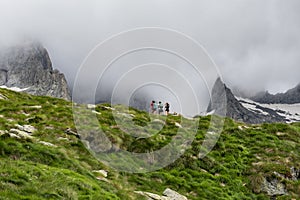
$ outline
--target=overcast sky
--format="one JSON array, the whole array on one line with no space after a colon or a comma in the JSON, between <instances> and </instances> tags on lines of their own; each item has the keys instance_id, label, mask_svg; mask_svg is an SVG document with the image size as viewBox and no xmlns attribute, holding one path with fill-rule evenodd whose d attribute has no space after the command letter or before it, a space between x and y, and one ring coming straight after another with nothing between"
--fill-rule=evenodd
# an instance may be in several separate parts
<instances>
[{"instance_id":1,"label":"overcast sky","mask_svg":"<svg viewBox=\"0 0 300 200\"><path fill-rule=\"evenodd\" d=\"M237 87L251 92L255 91L268 90L273 93L287 90L300 82L300 0L228 0L224 1L216 0L128 0L96 0L92 1L60 0L0 0L0 42L1 46L17 41L21 38L30 38L40 40L49 51L54 67L65 73L68 80L72 84L78 68L92 48L109 37L122 31L140 27L159 27L173 29L183 33L193 38L203 45L218 67L225 82L231 87Z\"/></svg>"}]
</instances>

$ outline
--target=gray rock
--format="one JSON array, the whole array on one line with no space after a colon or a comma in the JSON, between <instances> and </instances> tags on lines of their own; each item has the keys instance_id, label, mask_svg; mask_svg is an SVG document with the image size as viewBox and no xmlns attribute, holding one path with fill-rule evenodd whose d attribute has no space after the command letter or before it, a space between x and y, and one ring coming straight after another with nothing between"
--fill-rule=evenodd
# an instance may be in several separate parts
<instances>
[{"instance_id":1,"label":"gray rock","mask_svg":"<svg viewBox=\"0 0 300 200\"><path fill-rule=\"evenodd\" d=\"M3 100L7 100L7 98L3 95L0 93L0 99Z\"/></svg>"},{"instance_id":2,"label":"gray rock","mask_svg":"<svg viewBox=\"0 0 300 200\"><path fill-rule=\"evenodd\" d=\"M163 192L163 195L167 196L167 198L168 196L170 200L188 200L187 197L184 196L180 194L175 191L168 188Z\"/></svg>"},{"instance_id":3,"label":"gray rock","mask_svg":"<svg viewBox=\"0 0 300 200\"><path fill-rule=\"evenodd\" d=\"M9 133L10 135L10 137L14 137L20 139L18 138L27 139L33 139L33 137L28 133L24 131L17 129L10 129Z\"/></svg>"},{"instance_id":4,"label":"gray rock","mask_svg":"<svg viewBox=\"0 0 300 200\"><path fill-rule=\"evenodd\" d=\"M48 142L42 141L38 141L38 143L43 145L46 146L52 147L56 147L57 146L53 144Z\"/></svg>"},{"instance_id":5,"label":"gray rock","mask_svg":"<svg viewBox=\"0 0 300 200\"><path fill-rule=\"evenodd\" d=\"M280 183L276 178L269 180L268 180L264 178L264 182L263 182L261 190L265 192L270 196L276 196L283 195L287 194L287 191L284 184Z\"/></svg>"},{"instance_id":6,"label":"gray rock","mask_svg":"<svg viewBox=\"0 0 300 200\"><path fill-rule=\"evenodd\" d=\"M108 172L104 170L94 170L93 172L99 173L100 174L104 177L107 177L108 176Z\"/></svg>"},{"instance_id":7,"label":"gray rock","mask_svg":"<svg viewBox=\"0 0 300 200\"><path fill-rule=\"evenodd\" d=\"M21 45L11 47L0 52L0 85L4 85L8 87L28 88L25 92L35 95L49 96L71 100L70 94L66 80L63 74L57 70L53 70L51 61L49 55L47 51L41 44L33 42L28 42Z\"/></svg>"},{"instance_id":8,"label":"gray rock","mask_svg":"<svg viewBox=\"0 0 300 200\"><path fill-rule=\"evenodd\" d=\"M290 179L294 181L296 181L300 179L300 169L296 169L295 167L291 167L290 170L291 175Z\"/></svg>"},{"instance_id":9,"label":"gray rock","mask_svg":"<svg viewBox=\"0 0 300 200\"><path fill-rule=\"evenodd\" d=\"M27 132L29 134L31 134L35 132L36 130L33 126L29 125L22 125L24 126L17 124L16 125L15 124L16 128L20 129L19 130Z\"/></svg>"},{"instance_id":10,"label":"gray rock","mask_svg":"<svg viewBox=\"0 0 300 200\"><path fill-rule=\"evenodd\" d=\"M0 130L0 136L4 135L6 132L4 130Z\"/></svg>"}]
</instances>

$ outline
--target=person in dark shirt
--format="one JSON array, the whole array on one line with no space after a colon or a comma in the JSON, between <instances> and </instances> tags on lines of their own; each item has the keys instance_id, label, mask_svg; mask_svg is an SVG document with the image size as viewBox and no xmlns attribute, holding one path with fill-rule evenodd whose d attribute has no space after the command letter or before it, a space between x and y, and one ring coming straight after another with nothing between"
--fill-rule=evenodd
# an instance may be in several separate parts
<instances>
[{"instance_id":1,"label":"person in dark shirt","mask_svg":"<svg viewBox=\"0 0 300 200\"><path fill-rule=\"evenodd\" d=\"M166 115L168 115L170 110L170 106L168 102L165 104L165 109Z\"/></svg>"}]
</instances>

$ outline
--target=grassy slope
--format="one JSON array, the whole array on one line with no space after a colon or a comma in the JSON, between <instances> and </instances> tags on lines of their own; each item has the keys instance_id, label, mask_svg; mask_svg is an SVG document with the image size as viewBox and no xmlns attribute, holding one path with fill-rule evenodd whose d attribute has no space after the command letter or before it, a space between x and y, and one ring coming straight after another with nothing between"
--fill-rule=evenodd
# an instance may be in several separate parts
<instances>
[{"instance_id":1,"label":"grassy slope","mask_svg":"<svg viewBox=\"0 0 300 200\"><path fill-rule=\"evenodd\" d=\"M160 194L167 187L175 190L191 199L270 199L267 195L259 190L263 177L272 177L274 171L285 175L289 173L291 167L300 168L300 123L295 123L291 125L281 124L265 124L258 126L251 126L242 130L237 127L241 125L227 118L224 130L214 149L204 159L196 159L211 117L201 117L198 131L191 149L187 150L183 156L171 165L158 171L141 174L132 174L113 171L90 155L81 142L74 135L67 135L64 131L68 128L75 130L72 114L72 106L70 102L48 97L37 97L0 89L0 94L6 96L9 100L0 100L0 130L9 130L17 125L29 124L37 128L37 132L32 135L36 138L32 140L24 140L9 138L4 135L0 139L0 199L119 199L141 199L141 197L134 194L133 190L142 190ZM97 116L101 125L109 137L119 148L136 152L145 152L161 148L169 142L177 129L174 122L181 122L179 117L170 116L167 120L164 129L159 133L147 139L137 140L120 130L114 121L111 110L100 105L95 109L102 114ZM282 179L288 190L289 195L279 197L278 199L300 199L300 181L293 181ZM144 126L149 120L149 115L131 108L130 113L135 115L134 120L137 125ZM92 170L105 169L109 171L108 182L96 180L97 175ZM49 147L37 143L37 139L54 144L58 147ZM31 107L41 104L42 108Z\"/></svg>"}]
</instances>

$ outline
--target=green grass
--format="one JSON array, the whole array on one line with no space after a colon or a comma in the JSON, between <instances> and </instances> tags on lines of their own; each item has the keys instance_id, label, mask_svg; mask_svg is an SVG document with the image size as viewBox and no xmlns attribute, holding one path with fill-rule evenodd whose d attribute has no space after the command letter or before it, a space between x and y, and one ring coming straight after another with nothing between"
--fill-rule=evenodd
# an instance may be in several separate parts
<instances>
[{"instance_id":1,"label":"green grass","mask_svg":"<svg viewBox=\"0 0 300 200\"><path fill-rule=\"evenodd\" d=\"M33 134L34 139L19 139L9 138L6 133L0 137L0 199L126 199L143 199L133 191L140 190L160 194L168 187L177 191L192 200L203 199L271 199L260 189L264 178L274 178L274 171L289 178L291 166L300 169L300 123L286 124L274 124L250 125L242 130L238 127L246 125L226 118L223 130L214 148L202 159L198 158L199 153L207 131L217 129L210 126L211 116L199 117L193 120L188 120L178 116L154 116L139 110L118 105L113 111L108 104L98 105L95 110L100 114L96 114L98 124L115 147L114 151L122 150L138 153L145 153L158 150L167 145L177 137L178 128L175 123L185 124L181 137L185 138L194 137L191 145L180 158L168 166L153 172L135 174L116 171L95 158L75 135L65 133L66 129L76 130L73 117L72 104L63 100L47 97L38 97L6 90L0 88L0 93L9 99L0 101L0 130L5 131L15 127L15 123L21 125L30 124L38 130ZM293 180L277 177L286 187L288 194L276 199L300 199L300 180ZM139 164L134 159L121 161L117 167L127 168L133 165L139 168ZM92 171L105 168L109 173L106 181L97 180L98 174ZM84 115L79 117L82 127L89 129L89 119ZM38 143L39 140L52 143L57 147L49 147ZM195 134L193 127L195 121L199 123ZM152 118L157 118L156 122L151 122Z\"/></svg>"}]
</instances>

